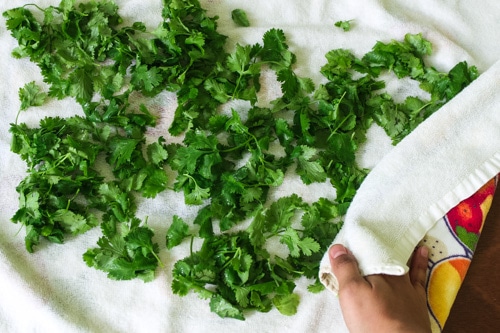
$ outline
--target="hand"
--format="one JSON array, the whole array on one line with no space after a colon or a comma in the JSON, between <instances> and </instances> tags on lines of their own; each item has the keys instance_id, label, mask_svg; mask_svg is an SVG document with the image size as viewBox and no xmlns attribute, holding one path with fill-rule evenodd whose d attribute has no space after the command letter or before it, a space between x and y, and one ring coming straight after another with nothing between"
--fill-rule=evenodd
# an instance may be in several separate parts
<instances>
[{"instance_id":1,"label":"hand","mask_svg":"<svg viewBox=\"0 0 500 333\"><path fill-rule=\"evenodd\" d=\"M379 275L371 275L364 277L360 274L355 257L342 245L333 245L328 252L332 269L339 282L339 300L346 325L351 333L360 332L431 332L430 321L427 306L425 287L428 256L428 249L424 247L419 247L412 257L409 273L403 276Z\"/></svg>"}]
</instances>

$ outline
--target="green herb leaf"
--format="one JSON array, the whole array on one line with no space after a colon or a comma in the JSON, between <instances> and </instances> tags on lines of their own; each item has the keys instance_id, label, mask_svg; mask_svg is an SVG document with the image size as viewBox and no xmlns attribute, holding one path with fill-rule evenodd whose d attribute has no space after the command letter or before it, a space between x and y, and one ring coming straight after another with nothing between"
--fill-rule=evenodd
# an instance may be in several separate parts
<instances>
[{"instance_id":1,"label":"green herb leaf","mask_svg":"<svg viewBox=\"0 0 500 333\"><path fill-rule=\"evenodd\" d=\"M101 237L97 242L98 248L90 249L82 256L87 265L106 272L109 278L119 280L127 280L135 278L139 278L146 282L150 281L154 279L154 272L160 262L157 255L158 251L158 245L152 242L153 231L146 227L137 226L137 222L133 222L129 228L122 228L113 232L103 229L105 236Z\"/></svg>"},{"instance_id":2,"label":"green herb leaf","mask_svg":"<svg viewBox=\"0 0 500 333\"><path fill-rule=\"evenodd\" d=\"M42 106L45 101L47 97L46 93L42 92L41 88L33 81L28 83L23 87L19 89L19 96L21 103L20 109L23 111L27 109L31 106Z\"/></svg>"},{"instance_id":3,"label":"green herb leaf","mask_svg":"<svg viewBox=\"0 0 500 333\"><path fill-rule=\"evenodd\" d=\"M273 298L273 303L281 314L288 316L291 316L297 313L297 310L299 303L300 300L298 295L294 293L290 293L292 294L284 295L277 295L277 296Z\"/></svg>"},{"instance_id":4,"label":"green herb leaf","mask_svg":"<svg viewBox=\"0 0 500 333\"><path fill-rule=\"evenodd\" d=\"M210 303L210 307L211 311L223 318L227 318L227 317L241 320L245 320L244 319L243 315L239 309L220 296L216 295L211 298Z\"/></svg>"},{"instance_id":5,"label":"green herb leaf","mask_svg":"<svg viewBox=\"0 0 500 333\"><path fill-rule=\"evenodd\" d=\"M234 9L231 13L231 17L234 23L239 26L244 27L249 27L250 25L247 15L245 11L241 9Z\"/></svg>"},{"instance_id":6,"label":"green herb leaf","mask_svg":"<svg viewBox=\"0 0 500 333\"><path fill-rule=\"evenodd\" d=\"M350 23L354 20L349 20L347 21L339 21L335 22L335 26L340 28L347 32L348 30L349 32L352 26L352 23Z\"/></svg>"},{"instance_id":7,"label":"green herb leaf","mask_svg":"<svg viewBox=\"0 0 500 333\"><path fill-rule=\"evenodd\" d=\"M189 227L179 216L174 216L173 221L167 232L166 239L167 249L171 249L181 243L183 239L189 235Z\"/></svg>"}]
</instances>

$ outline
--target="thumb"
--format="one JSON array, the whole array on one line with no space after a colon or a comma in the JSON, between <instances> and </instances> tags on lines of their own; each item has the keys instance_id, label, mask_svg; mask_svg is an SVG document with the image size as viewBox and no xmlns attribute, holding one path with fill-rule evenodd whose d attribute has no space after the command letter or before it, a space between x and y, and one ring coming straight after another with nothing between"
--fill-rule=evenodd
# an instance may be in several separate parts
<instances>
[{"instance_id":1,"label":"thumb","mask_svg":"<svg viewBox=\"0 0 500 333\"><path fill-rule=\"evenodd\" d=\"M421 287L424 291L426 288L426 282L428 262L428 257L429 251L427 247L423 246L418 248L416 252L413 256L411 261L410 270L410 279L413 285Z\"/></svg>"},{"instance_id":2,"label":"thumb","mask_svg":"<svg viewBox=\"0 0 500 333\"><path fill-rule=\"evenodd\" d=\"M339 244L335 244L330 247L329 252L329 258L333 273L336 277L338 281L339 285L339 291L345 285L351 282L359 282L363 280L363 277L362 277L358 267L358 264L355 258L344 246Z\"/></svg>"}]
</instances>

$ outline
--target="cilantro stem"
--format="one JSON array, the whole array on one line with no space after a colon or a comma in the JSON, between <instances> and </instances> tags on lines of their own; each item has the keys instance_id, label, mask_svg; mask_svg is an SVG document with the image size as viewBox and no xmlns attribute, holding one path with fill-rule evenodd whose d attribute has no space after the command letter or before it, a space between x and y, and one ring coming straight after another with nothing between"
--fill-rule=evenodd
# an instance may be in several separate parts
<instances>
[{"instance_id":1,"label":"cilantro stem","mask_svg":"<svg viewBox=\"0 0 500 333\"><path fill-rule=\"evenodd\" d=\"M343 125L348 119L348 117L344 117L340 123L333 129L331 134L330 135L329 140L331 136L331 135L335 134Z\"/></svg>"},{"instance_id":2,"label":"cilantro stem","mask_svg":"<svg viewBox=\"0 0 500 333\"><path fill-rule=\"evenodd\" d=\"M217 253L220 254L233 254L232 258L228 259L225 263L220 270L221 271L222 271L228 267L231 264L232 260L236 259L236 258L241 256L241 248L238 248L234 251L221 251Z\"/></svg>"},{"instance_id":3,"label":"cilantro stem","mask_svg":"<svg viewBox=\"0 0 500 333\"><path fill-rule=\"evenodd\" d=\"M250 138L248 139L243 143L237 146L223 150L218 151L224 153L228 153L245 147L248 146L251 141L255 141L255 147L258 151L259 159L262 165L264 165L265 161L262 157L263 153L257 138L252 134L247 131L249 130L245 130L245 134L247 134ZM252 147L247 147L250 148Z\"/></svg>"},{"instance_id":4,"label":"cilantro stem","mask_svg":"<svg viewBox=\"0 0 500 333\"><path fill-rule=\"evenodd\" d=\"M14 235L15 236L19 236L17 235L21 232L22 228L26 226L27 227L25 224L21 224L18 230Z\"/></svg>"},{"instance_id":5,"label":"cilantro stem","mask_svg":"<svg viewBox=\"0 0 500 333\"><path fill-rule=\"evenodd\" d=\"M239 91L239 88L241 80L243 75L240 73L236 83L235 88L233 92L232 96L233 100Z\"/></svg>"},{"instance_id":6,"label":"cilantro stem","mask_svg":"<svg viewBox=\"0 0 500 333\"><path fill-rule=\"evenodd\" d=\"M348 116L346 117L344 117L340 123L333 129L328 138L327 141L330 139L333 134L337 133L337 132L344 124L349 118ZM343 93L343 94L336 104L337 110L341 102L346 94L346 92ZM334 119L333 119L331 120L336 120Z\"/></svg>"},{"instance_id":7,"label":"cilantro stem","mask_svg":"<svg viewBox=\"0 0 500 333\"><path fill-rule=\"evenodd\" d=\"M274 65L276 65L280 67L284 67L282 63L276 61L272 61L268 60L270 61L260 61L261 64Z\"/></svg>"},{"instance_id":8,"label":"cilantro stem","mask_svg":"<svg viewBox=\"0 0 500 333\"><path fill-rule=\"evenodd\" d=\"M198 188L198 185L195 179L195 178L190 175L186 173L182 174L187 177L194 182L196 188L197 186Z\"/></svg>"},{"instance_id":9,"label":"cilantro stem","mask_svg":"<svg viewBox=\"0 0 500 333\"><path fill-rule=\"evenodd\" d=\"M220 153L227 153L232 152L239 149L243 148L249 144L252 139L253 138L249 138L248 140L241 144L237 146L234 146L234 147L222 150L219 150ZM254 137L253 139L255 139Z\"/></svg>"},{"instance_id":10,"label":"cilantro stem","mask_svg":"<svg viewBox=\"0 0 500 333\"><path fill-rule=\"evenodd\" d=\"M420 112L427 107L433 104L433 102L431 101L425 104L417 110L416 109L415 113L419 113Z\"/></svg>"},{"instance_id":11,"label":"cilantro stem","mask_svg":"<svg viewBox=\"0 0 500 333\"><path fill-rule=\"evenodd\" d=\"M57 168L71 156L71 152L70 154L69 152L65 154L62 159L61 159L51 168L44 171L44 175L45 174L49 171L55 170Z\"/></svg>"},{"instance_id":12,"label":"cilantro stem","mask_svg":"<svg viewBox=\"0 0 500 333\"><path fill-rule=\"evenodd\" d=\"M159 266L162 268L164 268L165 267L161 260L154 250L153 248L149 248L149 249L158 262Z\"/></svg>"},{"instance_id":13,"label":"cilantro stem","mask_svg":"<svg viewBox=\"0 0 500 333\"><path fill-rule=\"evenodd\" d=\"M69 201L68 202L66 207L66 211L68 211L70 207L71 202L77 197L80 192L80 188L78 188L76 192L72 198L67 200Z\"/></svg>"},{"instance_id":14,"label":"cilantro stem","mask_svg":"<svg viewBox=\"0 0 500 333\"><path fill-rule=\"evenodd\" d=\"M190 255L193 255L193 248L194 240L194 236L195 235L191 236L190 245Z\"/></svg>"},{"instance_id":15,"label":"cilantro stem","mask_svg":"<svg viewBox=\"0 0 500 333\"><path fill-rule=\"evenodd\" d=\"M19 109L16 116L15 120L15 124L18 125L18 120L19 116L22 111L23 110Z\"/></svg>"},{"instance_id":16,"label":"cilantro stem","mask_svg":"<svg viewBox=\"0 0 500 333\"><path fill-rule=\"evenodd\" d=\"M32 3L28 3L30 4L26 4L22 6L22 8L29 7L27 6L32 6L43 12L46 10L42 8L36 4ZM52 7L56 10L60 12L60 9L57 7Z\"/></svg>"}]
</instances>

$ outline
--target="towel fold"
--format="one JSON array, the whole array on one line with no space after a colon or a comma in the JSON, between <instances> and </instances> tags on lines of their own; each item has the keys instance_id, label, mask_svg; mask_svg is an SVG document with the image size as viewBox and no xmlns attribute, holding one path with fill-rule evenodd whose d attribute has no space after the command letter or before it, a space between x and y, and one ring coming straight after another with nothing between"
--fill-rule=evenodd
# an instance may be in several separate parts
<instances>
[{"instance_id":1,"label":"towel fold","mask_svg":"<svg viewBox=\"0 0 500 333\"><path fill-rule=\"evenodd\" d=\"M380 274L402 275L408 271L407 263L415 247L437 221L462 200L470 196L500 171L500 95L497 90L500 85L500 60L451 101L417 128L379 162L367 177L358 191L345 217L345 224L333 243L342 244L351 250L358 260L361 273L365 275ZM338 290L338 284L329 264L328 256L326 253L321 264L320 275L321 281L332 291Z\"/></svg>"}]
</instances>

